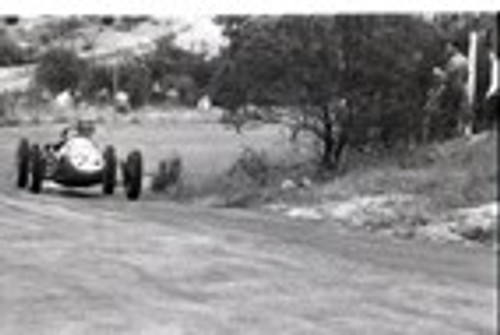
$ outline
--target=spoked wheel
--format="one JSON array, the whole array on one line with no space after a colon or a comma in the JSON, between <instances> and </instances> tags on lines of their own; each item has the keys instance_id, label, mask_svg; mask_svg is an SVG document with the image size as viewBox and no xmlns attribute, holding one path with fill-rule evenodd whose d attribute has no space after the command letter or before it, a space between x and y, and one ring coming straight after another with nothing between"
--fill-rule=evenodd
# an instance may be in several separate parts
<instances>
[{"instance_id":1,"label":"spoked wheel","mask_svg":"<svg viewBox=\"0 0 500 335\"><path fill-rule=\"evenodd\" d=\"M103 174L103 193L106 195L113 195L116 184L116 176L117 162L115 150L113 146L107 146L105 150L103 155L105 164Z\"/></svg>"},{"instance_id":2,"label":"spoked wheel","mask_svg":"<svg viewBox=\"0 0 500 335\"><path fill-rule=\"evenodd\" d=\"M45 163L43 157L42 152L38 144L34 144L31 149L30 159L31 163L31 179L30 192L37 194L42 191L42 187L45 171Z\"/></svg>"},{"instance_id":3,"label":"spoked wheel","mask_svg":"<svg viewBox=\"0 0 500 335\"><path fill-rule=\"evenodd\" d=\"M142 184L142 169L143 171L142 156L140 151L135 150L128 155L126 160L123 165L124 184L126 195L129 200L137 200L141 194Z\"/></svg>"},{"instance_id":4,"label":"spoked wheel","mask_svg":"<svg viewBox=\"0 0 500 335\"><path fill-rule=\"evenodd\" d=\"M20 188L24 188L28 185L30 168L30 150L29 143L27 139L23 138L20 142L18 147L17 154L17 186Z\"/></svg>"}]
</instances>

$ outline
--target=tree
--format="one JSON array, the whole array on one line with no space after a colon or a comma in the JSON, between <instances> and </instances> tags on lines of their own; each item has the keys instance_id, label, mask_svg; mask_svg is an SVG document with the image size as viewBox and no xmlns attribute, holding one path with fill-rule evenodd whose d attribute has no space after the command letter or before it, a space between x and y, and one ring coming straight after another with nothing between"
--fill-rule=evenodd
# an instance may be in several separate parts
<instances>
[{"instance_id":1,"label":"tree","mask_svg":"<svg viewBox=\"0 0 500 335\"><path fill-rule=\"evenodd\" d=\"M92 64L87 67L87 71L82 88L84 98L88 100L96 100L101 92L105 91L109 93L113 91L113 66L104 64Z\"/></svg>"},{"instance_id":2,"label":"tree","mask_svg":"<svg viewBox=\"0 0 500 335\"><path fill-rule=\"evenodd\" d=\"M235 113L246 106L253 105L265 108L280 106L287 108L288 118L292 119L297 132L307 131L320 141L321 165L331 170L336 166L347 143L368 142L368 127L378 127L379 140L391 145L400 140L407 142L418 137L422 118L419 114L426 99L426 92L432 81L432 68L437 59L438 50L437 36L431 24L416 16L260 16L256 17L232 16L216 18L230 43L222 55L221 65L213 78L211 91L214 102Z\"/></svg>"},{"instance_id":3,"label":"tree","mask_svg":"<svg viewBox=\"0 0 500 335\"><path fill-rule=\"evenodd\" d=\"M210 80L213 69L213 63L203 54L197 53L182 49L174 43L175 35L171 34L165 36L157 41L155 51L146 57L145 62L150 70L153 82L159 83L163 91L171 89L176 89L180 94L181 102L191 105L195 103L199 97L205 93L206 87Z\"/></svg>"},{"instance_id":4,"label":"tree","mask_svg":"<svg viewBox=\"0 0 500 335\"><path fill-rule=\"evenodd\" d=\"M86 63L76 55L73 51L61 48L54 48L42 55L36 68L35 77L36 83L40 86L46 88L53 94L57 94L65 90L75 90L79 87L83 80L86 67Z\"/></svg>"}]
</instances>

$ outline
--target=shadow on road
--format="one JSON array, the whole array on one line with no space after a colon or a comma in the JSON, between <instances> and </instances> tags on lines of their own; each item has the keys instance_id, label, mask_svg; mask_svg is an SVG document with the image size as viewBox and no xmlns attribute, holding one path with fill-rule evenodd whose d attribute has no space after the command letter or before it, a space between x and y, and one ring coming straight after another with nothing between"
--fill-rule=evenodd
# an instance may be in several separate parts
<instances>
[{"instance_id":1,"label":"shadow on road","mask_svg":"<svg viewBox=\"0 0 500 335\"><path fill-rule=\"evenodd\" d=\"M72 198L94 199L103 197L102 193L95 189L71 188L52 187L44 189L43 193L45 194L63 197Z\"/></svg>"}]
</instances>

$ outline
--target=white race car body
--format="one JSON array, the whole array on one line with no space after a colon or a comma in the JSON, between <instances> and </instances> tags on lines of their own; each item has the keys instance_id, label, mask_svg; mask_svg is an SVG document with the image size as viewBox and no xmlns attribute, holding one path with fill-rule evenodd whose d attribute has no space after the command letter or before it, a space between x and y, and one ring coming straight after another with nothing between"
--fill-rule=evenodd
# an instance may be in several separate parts
<instances>
[{"instance_id":1,"label":"white race car body","mask_svg":"<svg viewBox=\"0 0 500 335\"><path fill-rule=\"evenodd\" d=\"M102 153L94 142L88 138L76 136L68 140L57 150L48 153L49 158L48 161L53 161L52 168L48 169L47 177L61 184L69 186L88 186L102 182L102 174L105 167L105 162Z\"/></svg>"},{"instance_id":2,"label":"white race car body","mask_svg":"<svg viewBox=\"0 0 500 335\"><path fill-rule=\"evenodd\" d=\"M59 158L66 157L71 164L75 169L84 173L94 173L100 171L104 168L104 160L101 152L91 140L83 137L75 137L70 139L58 150L56 154Z\"/></svg>"}]
</instances>

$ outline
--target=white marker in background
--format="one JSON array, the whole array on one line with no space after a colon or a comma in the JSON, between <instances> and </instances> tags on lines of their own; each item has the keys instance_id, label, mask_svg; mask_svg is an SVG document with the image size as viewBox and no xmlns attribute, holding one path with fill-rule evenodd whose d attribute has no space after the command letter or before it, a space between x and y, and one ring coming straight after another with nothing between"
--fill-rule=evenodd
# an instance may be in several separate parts
<instances>
[{"instance_id":1,"label":"white marker in background","mask_svg":"<svg viewBox=\"0 0 500 335\"><path fill-rule=\"evenodd\" d=\"M473 110L475 103L475 99L477 83L477 62L478 40L478 34L476 31L472 31L469 36L468 64L467 90L468 108L470 109L469 113L474 114ZM472 120L470 120L465 124L464 135L468 136L472 134Z\"/></svg>"}]
</instances>

